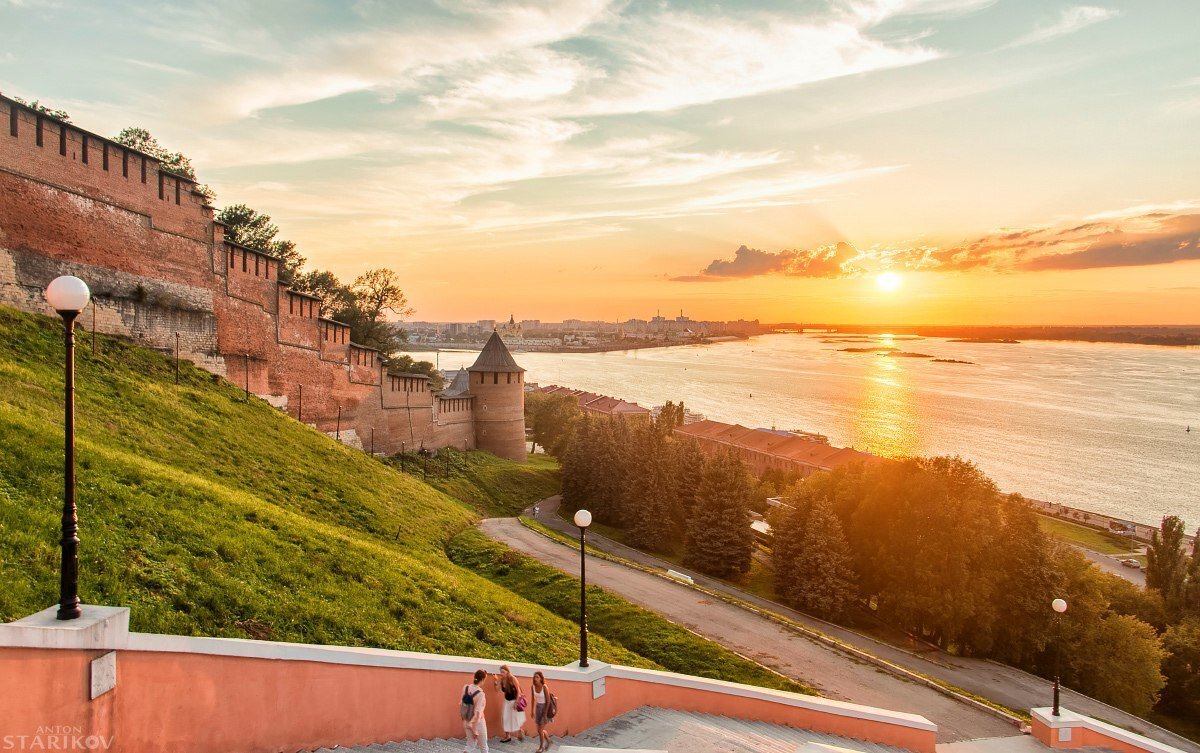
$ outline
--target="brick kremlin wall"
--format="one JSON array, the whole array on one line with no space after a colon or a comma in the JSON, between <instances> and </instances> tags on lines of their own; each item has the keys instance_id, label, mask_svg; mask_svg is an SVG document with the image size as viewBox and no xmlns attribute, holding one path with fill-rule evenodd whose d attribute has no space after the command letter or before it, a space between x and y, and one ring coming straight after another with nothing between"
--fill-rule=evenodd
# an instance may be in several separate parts
<instances>
[{"instance_id":1,"label":"brick kremlin wall","mask_svg":"<svg viewBox=\"0 0 1200 753\"><path fill-rule=\"evenodd\" d=\"M52 315L42 296L47 283L60 274L75 274L92 289L96 329L160 350L173 351L178 341L182 356L265 399L295 417L349 443L384 452L451 446L466 449L475 447L474 397L442 398L432 392L424 376L386 374L378 351L350 342L349 326L319 316L319 300L279 283L279 260L229 241L194 182L162 170L156 159L43 115L0 95L0 304ZM92 328L91 310L80 316L80 327Z\"/></svg>"}]
</instances>

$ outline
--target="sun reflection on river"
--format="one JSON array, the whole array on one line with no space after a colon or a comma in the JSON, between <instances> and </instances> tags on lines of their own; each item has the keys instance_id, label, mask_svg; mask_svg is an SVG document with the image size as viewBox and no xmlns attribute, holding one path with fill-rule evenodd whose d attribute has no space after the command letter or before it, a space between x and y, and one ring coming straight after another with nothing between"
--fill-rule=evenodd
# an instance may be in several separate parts
<instances>
[{"instance_id":1,"label":"sun reflection on river","mask_svg":"<svg viewBox=\"0 0 1200 753\"><path fill-rule=\"evenodd\" d=\"M907 365L894 356L878 355L872 358L871 368L863 381L854 417L853 431L855 448L888 457L916 455L921 451L915 393Z\"/></svg>"}]
</instances>

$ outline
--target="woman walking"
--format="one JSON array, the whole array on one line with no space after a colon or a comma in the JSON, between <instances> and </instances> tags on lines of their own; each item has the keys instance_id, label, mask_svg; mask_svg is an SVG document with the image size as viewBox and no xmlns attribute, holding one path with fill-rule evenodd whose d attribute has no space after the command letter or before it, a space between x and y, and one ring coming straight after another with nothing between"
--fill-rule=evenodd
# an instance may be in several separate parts
<instances>
[{"instance_id":1,"label":"woman walking","mask_svg":"<svg viewBox=\"0 0 1200 753\"><path fill-rule=\"evenodd\" d=\"M495 682L496 688L503 693L502 720L503 735L499 742L506 743L512 741L512 734L516 733L518 740L523 741L524 737L525 708L527 703L521 694L520 686L516 678L511 672L507 665L502 665Z\"/></svg>"},{"instance_id":2,"label":"woman walking","mask_svg":"<svg viewBox=\"0 0 1200 753\"><path fill-rule=\"evenodd\" d=\"M535 753L544 753L551 748L550 735L547 728L556 713L556 701L547 688L542 671L538 671L533 675L532 690L535 720L539 745Z\"/></svg>"},{"instance_id":3,"label":"woman walking","mask_svg":"<svg viewBox=\"0 0 1200 753\"><path fill-rule=\"evenodd\" d=\"M479 753L489 753L485 715L486 703L486 696L480 685L488 675L485 670L479 669L474 674L472 683L463 687L460 703L460 716L462 720L466 739L466 746L463 753L469 753L470 746L474 745Z\"/></svg>"}]
</instances>

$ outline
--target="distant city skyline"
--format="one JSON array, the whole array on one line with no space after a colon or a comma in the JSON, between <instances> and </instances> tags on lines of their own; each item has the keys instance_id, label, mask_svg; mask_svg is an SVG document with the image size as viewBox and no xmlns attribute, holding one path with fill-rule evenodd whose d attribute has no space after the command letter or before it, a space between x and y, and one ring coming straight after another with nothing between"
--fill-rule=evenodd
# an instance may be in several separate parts
<instances>
[{"instance_id":1,"label":"distant city skyline","mask_svg":"<svg viewBox=\"0 0 1200 753\"><path fill-rule=\"evenodd\" d=\"M373 266L396 269L420 321L473 321L490 311L537 312L528 318L620 320L680 310L699 320L813 321L852 324L1196 324L1200 313L1200 69L1192 36L1200 24L1200 3L1121 0L814 0L804 3L648 4L571 0L542 7L516 3L112 3L0 1L6 48L0 55L0 91L67 110L80 127L106 135L135 124L193 159L200 179L217 190L217 204L245 203L271 215L314 267L349 278Z\"/></svg>"}]
</instances>

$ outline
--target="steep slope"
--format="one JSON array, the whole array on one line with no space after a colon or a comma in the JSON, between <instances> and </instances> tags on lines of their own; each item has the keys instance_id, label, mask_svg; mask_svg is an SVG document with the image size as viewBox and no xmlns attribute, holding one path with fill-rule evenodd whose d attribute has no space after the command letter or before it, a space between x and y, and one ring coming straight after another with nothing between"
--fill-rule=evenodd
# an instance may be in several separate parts
<instances>
[{"instance_id":1,"label":"steep slope","mask_svg":"<svg viewBox=\"0 0 1200 753\"><path fill-rule=\"evenodd\" d=\"M447 560L443 544L472 521L473 513L462 504L416 480L289 419L257 398L245 403L235 387L185 363L176 386L170 358L101 336L96 356L90 353L88 333L79 333L77 380L81 594L85 602L131 606L134 630L358 645L564 663L574 658L575 627ZM2 621L23 616L56 602L62 453L61 338L59 322L0 308L0 613ZM595 652L609 661L658 666L599 638Z\"/></svg>"},{"instance_id":2,"label":"steep slope","mask_svg":"<svg viewBox=\"0 0 1200 753\"><path fill-rule=\"evenodd\" d=\"M477 517L465 504L400 471L298 423L228 383L183 362L177 385L171 358L103 336L93 356L88 333L79 332L77 356L77 438L81 595L86 603L132 606L132 628L138 631L371 646L563 665L577 658L577 625L448 559L445 547ZM0 307L0 621L8 621L48 607L57 600L62 460L62 339L60 322ZM436 476L446 488L485 511L517 509L558 488L553 461L519 465L478 452L443 457L454 465ZM688 652L639 646L617 631L611 640L595 629L591 654L605 661L683 672L702 665L710 676L777 687L793 685L713 643L688 636ZM685 631L647 612L635 616L643 633L674 636ZM491 556L519 556L468 532ZM616 598L617 610L642 611Z\"/></svg>"}]
</instances>

